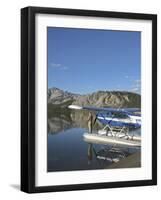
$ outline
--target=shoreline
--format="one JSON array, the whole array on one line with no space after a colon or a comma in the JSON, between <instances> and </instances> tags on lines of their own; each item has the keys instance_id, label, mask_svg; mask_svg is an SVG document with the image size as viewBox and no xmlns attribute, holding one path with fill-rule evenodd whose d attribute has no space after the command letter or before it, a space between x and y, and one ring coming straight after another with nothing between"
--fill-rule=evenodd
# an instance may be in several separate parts
<instances>
[{"instance_id":1,"label":"shoreline","mask_svg":"<svg viewBox=\"0 0 161 200\"><path fill-rule=\"evenodd\" d=\"M141 167L141 152L137 152L129 156L124 159L123 159L116 163L113 163L107 167L106 168L106 169L110 169L125 168L132 168L137 167L135 168L140 167Z\"/></svg>"}]
</instances>

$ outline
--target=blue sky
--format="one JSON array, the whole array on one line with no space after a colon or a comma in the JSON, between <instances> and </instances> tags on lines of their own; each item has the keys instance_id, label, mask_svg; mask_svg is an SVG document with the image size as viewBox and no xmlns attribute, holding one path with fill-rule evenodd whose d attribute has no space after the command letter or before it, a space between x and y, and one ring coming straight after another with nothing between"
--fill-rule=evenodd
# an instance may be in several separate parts
<instances>
[{"instance_id":1,"label":"blue sky","mask_svg":"<svg viewBox=\"0 0 161 200\"><path fill-rule=\"evenodd\" d=\"M66 91L82 94L90 93L98 90L123 91L128 91L140 93L141 58L141 33L139 32L116 31L106 30L59 28L48 27L48 76L48 88L57 87Z\"/></svg>"}]
</instances>

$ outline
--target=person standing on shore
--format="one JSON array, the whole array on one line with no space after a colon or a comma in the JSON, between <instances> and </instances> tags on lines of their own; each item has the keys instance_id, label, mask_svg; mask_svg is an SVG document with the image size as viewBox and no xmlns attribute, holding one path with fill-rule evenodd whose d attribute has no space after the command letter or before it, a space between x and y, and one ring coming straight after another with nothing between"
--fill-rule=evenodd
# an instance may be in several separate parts
<instances>
[{"instance_id":1,"label":"person standing on shore","mask_svg":"<svg viewBox=\"0 0 161 200\"><path fill-rule=\"evenodd\" d=\"M92 129L93 117L91 113L89 113L87 121L88 121L88 125L89 133L92 133Z\"/></svg>"}]
</instances>

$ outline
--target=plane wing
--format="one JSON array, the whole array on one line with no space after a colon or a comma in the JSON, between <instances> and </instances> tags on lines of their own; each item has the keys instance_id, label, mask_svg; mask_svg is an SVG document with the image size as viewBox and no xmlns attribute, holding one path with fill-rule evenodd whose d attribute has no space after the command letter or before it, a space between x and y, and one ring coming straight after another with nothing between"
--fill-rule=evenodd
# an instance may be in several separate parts
<instances>
[{"instance_id":1,"label":"plane wing","mask_svg":"<svg viewBox=\"0 0 161 200\"><path fill-rule=\"evenodd\" d=\"M69 104L68 108L78 110L86 110L100 112L98 111L112 112L116 112L120 113L121 112L139 112L142 110L139 108L106 108L102 107L86 106L70 105Z\"/></svg>"}]
</instances>

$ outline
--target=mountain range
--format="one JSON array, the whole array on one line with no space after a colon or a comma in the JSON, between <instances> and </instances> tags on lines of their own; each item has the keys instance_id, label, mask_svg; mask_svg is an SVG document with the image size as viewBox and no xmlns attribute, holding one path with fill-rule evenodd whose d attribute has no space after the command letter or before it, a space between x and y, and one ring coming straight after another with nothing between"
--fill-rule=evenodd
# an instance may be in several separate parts
<instances>
[{"instance_id":1,"label":"mountain range","mask_svg":"<svg viewBox=\"0 0 161 200\"><path fill-rule=\"evenodd\" d=\"M123 91L98 91L91 93L83 95L73 93L59 89L59 88L54 87L49 89L48 90L48 104L56 106L62 108L67 108L67 106L71 104L83 106L88 105L88 106L107 107L114 107L118 108L125 107L135 107L140 108L141 106L141 96L142 95L131 92Z\"/></svg>"}]
</instances>

